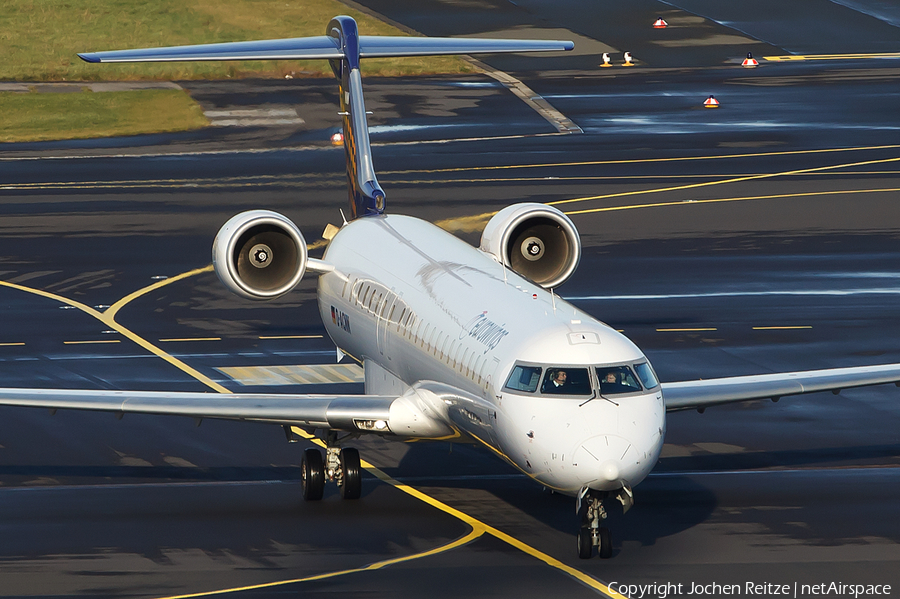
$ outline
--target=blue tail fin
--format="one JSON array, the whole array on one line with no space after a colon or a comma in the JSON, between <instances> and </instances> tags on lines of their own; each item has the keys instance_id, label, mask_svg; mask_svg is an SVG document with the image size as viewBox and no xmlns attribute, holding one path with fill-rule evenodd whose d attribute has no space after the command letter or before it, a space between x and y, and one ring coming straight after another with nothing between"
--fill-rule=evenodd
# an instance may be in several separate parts
<instances>
[{"instance_id":1,"label":"blue tail fin","mask_svg":"<svg viewBox=\"0 0 900 599\"><path fill-rule=\"evenodd\" d=\"M356 22L349 16L338 16L331 20L325 34L334 39L343 57L330 60L331 67L340 85L340 106L343 124L343 141L346 159L351 218L382 214L385 208L385 195L376 178L370 145L359 63L360 53L359 37Z\"/></svg>"},{"instance_id":2,"label":"blue tail fin","mask_svg":"<svg viewBox=\"0 0 900 599\"><path fill-rule=\"evenodd\" d=\"M376 179L370 146L359 64L360 58L519 52L539 52L571 50L575 46L571 41L482 39L474 38L434 38L379 36L359 36L356 22L349 16L337 16L329 22L325 36L115 51L78 54L86 62L139 62L302 59L328 59L340 84L340 100L352 218L382 214L385 208L385 195Z\"/></svg>"}]
</instances>

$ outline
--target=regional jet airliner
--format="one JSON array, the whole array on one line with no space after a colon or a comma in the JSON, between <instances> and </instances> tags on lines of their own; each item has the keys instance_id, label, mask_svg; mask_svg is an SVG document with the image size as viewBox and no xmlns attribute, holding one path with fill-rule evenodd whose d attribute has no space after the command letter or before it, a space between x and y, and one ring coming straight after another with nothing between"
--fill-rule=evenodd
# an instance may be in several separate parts
<instances>
[{"instance_id":1,"label":"regional jet airliner","mask_svg":"<svg viewBox=\"0 0 900 599\"><path fill-rule=\"evenodd\" d=\"M360 498L360 454L346 442L365 433L398 440L452 439L482 444L541 485L574 497L581 524L577 533L578 556L612 556L610 532L603 524L609 501L620 501L626 511L634 501L633 489L654 467L664 442L667 411L900 381L900 364L738 377L661 384L641 350L623 335L552 293L572 276L582 255L579 235L570 218L551 206L529 203L511 205L491 217L477 249L428 222L386 211L386 195L377 180L370 147L359 60L374 57L572 50L572 42L451 38L360 37L352 17L334 17L321 37L104 52L80 55L88 62L308 59L328 59L339 85L350 204L349 217L331 238L322 259L308 258L306 242L295 224L280 214L260 209L238 214L222 226L213 243L214 269L225 286L243 298L266 300L289 293L307 272L318 276L318 306L324 326L337 347L365 367L364 395L213 394L177 392L79 391L0 388L0 404L177 415L273 423L302 429L321 438L326 449L307 448L301 462L303 499L321 500L326 482L336 483L344 500Z\"/></svg>"}]
</instances>

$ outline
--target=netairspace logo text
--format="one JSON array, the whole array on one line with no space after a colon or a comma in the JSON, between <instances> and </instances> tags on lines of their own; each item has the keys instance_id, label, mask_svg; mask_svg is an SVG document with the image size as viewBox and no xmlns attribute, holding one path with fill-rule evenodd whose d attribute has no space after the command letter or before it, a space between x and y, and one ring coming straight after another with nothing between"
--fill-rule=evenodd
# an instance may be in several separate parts
<instances>
[{"instance_id":1,"label":"netairspace logo text","mask_svg":"<svg viewBox=\"0 0 900 599\"><path fill-rule=\"evenodd\" d=\"M611 596L615 599L624 597L630 599L666 599L672 597L708 596L712 597L735 596L749 597L760 596L776 596L795 599L819 597L851 597L855 599L873 597L885 597L891 595L891 585L875 584L849 584L838 582L811 584L794 583L790 584L761 583L751 582L722 584L716 582L704 584L694 583L666 583L630 584L613 582L608 585Z\"/></svg>"}]
</instances>

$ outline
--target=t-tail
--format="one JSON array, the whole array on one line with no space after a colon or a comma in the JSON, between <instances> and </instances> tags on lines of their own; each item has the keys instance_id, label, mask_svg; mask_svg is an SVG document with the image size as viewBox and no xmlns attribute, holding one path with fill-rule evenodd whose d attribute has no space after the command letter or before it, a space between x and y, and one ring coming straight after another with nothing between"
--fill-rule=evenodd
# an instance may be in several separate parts
<instances>
[{"instance_id":1,"label":"t-tail","mask_svg":"<svg viewBox=\"0 0 900 599\"><path fill-rule=\"evenodd\" d=\"M78 54L86 62L141 62L327 59L340 85L340 110L343 122L343 134L350 201L351 218L383 214L385 208L385 194L377 180L370 145L359 61L364 58L493 53L564 51L574 49L572 41L374 36L360 36L354 18L339 15L331 20L324 36L116 51Z\"/></svg>"}]
</instances>

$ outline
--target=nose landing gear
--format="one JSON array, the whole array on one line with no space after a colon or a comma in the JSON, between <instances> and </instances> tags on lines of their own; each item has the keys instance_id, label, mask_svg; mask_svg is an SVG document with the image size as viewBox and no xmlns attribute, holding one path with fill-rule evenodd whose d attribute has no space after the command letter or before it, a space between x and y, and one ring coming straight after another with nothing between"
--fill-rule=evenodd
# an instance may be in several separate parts
<instances>
[{"instance_id":1,"label":"nose landing gear","mask_svg":"<svg viewBox=\"0 0 900 599\"><path fill-rule=\"evenodd\" d=\"M342 499L353 500L358 499L361 495L361 471L359 453L355 448L340 448L336 433L328 433L326 440L326 456L323 462L321 451L315 448L309 448L305 450L301 463L301 483L303 499L307 501L317 501L323 497L325 480L337 483Z\"/></svg>"},{"instance_id":2,"label":"nose landing gear","mask_svg":"<svg viewBox=\"0 0 900 599\"><path fill-rule=\"evenodd\" d=\"M606 492L596 491L586 487L578 494L576 509L581 521L580 528L576 538L578 555L580 559L588 559L592 556L594 547L598 547L598 553L601 559L609 559L612 555L612 548L611 535L609 529L600 525L602 520L607 519L607 513L602 501L608 496Z\"/></svg>"}]
</instances>

